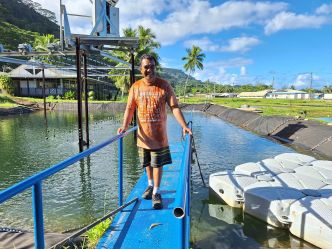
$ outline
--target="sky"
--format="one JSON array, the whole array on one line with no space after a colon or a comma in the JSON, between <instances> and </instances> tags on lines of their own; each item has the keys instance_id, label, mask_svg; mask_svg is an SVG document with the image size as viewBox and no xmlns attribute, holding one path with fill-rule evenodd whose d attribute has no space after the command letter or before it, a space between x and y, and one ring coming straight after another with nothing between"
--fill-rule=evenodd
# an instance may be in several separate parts
<instances>
[{"instance_id":1,"label":"sky","mask_svg":"<svg viewBox=\"0 0 332 249\"><path fill-rule=\"evenodd\" d=\"M203 81L208 80L222 84L272 84L276 88L286 88L292 86L298 89L310 87L320 88L326 85L332 86L332 0L250 1L192 0L119 0L116 6L120 11L120 30L127 27L137 28L138 24L150 29L156 34L157 41L161 43L161 47L158 51L162 66L172 68L183 69L184 62L181 58L186 55L186 49L195 45L200 47L205 55L203 71L196 69L192 76ZM66 6L68 13L91 15L92 7L90 0L61 0ZM91 19L79 17L69 17L72 33L88 34L92 29ZM59 20L59 0L34 0L42 5L42 7L53 11Z\"/></svg>"}]
</instances>

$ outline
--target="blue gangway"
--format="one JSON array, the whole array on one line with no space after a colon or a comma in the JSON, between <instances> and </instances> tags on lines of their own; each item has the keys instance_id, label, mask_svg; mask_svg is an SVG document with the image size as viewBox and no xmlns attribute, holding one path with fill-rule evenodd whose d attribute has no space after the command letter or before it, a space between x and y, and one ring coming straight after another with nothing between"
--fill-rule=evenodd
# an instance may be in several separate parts
<instances>
[{"instance_id":1,"label":"blue gangway","mask_svg":"<svg viewBox=\"0 0 332 249\"><path fill-rule=\"evenodd\" d=\"M118 141L118 208L110 214L116 215L112 223L99 242L96 248L153 248L156 246L159 248L189 248L190 236L190 188L191 136L187 134L182 142L175 143L170 145L173 160L173 164L164 167L164 171L161 189L164 207L162 210L154 210L151 205L151 201L143 200L141 196L146 187L147 181L145 174L140 178L127 199L125 205L123 202L123 138L137 129L137 126L125 132L103 142L61 162L0 192L0 204L26 190L32 188L32 204L34 223L34 230L35 248L40 249L45 249L43 210L42 183L47 178L68 167L78 161L90 155L115 142Z\"/></svg>"}]
</instances>

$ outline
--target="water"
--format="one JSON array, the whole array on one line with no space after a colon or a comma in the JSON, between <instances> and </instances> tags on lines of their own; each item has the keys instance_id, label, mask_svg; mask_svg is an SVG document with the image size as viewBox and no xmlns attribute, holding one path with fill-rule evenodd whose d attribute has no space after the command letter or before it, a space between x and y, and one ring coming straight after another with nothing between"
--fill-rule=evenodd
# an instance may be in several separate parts
<instances>
[{"instance_id":1,"label":"water","mask_svg":"<svg viewBox=\"0 0 332 249\"><path fill-rule=\"evenodd\" d=\"M323 117L319 118L315 118L318 120L324 121L328 123L332 123L332 118L328 117Z\"/></svg>"},{"instance_id":2,"label":"water","mask_svg":"<svg viewBox=\"0 0 332 249\"><path fill-rule=\"evenodd\" d=\"M105 213L115 208L117 204L117 144L114 144L82 161L51 177L43 183L45 227L47 231L60 232L87 224L100 217ZM71 112L51 112L48 116L48 125L46 130L42 113L0 119L0 190L8 187L36 173L73 155L78 152L76 114ZM260 248L264 247L277 248L303 247L312 248L313 247L297 239L284 230L273 228L254 218L243 214L241 210L231 208L224 204L207 189L203 187L196 164L193 164L193 184L191 208L192 215L191 238L193 248ZM209 174L226 169L232 169L237 165L245 162L256 161L282 153L292 151L292 149L245 131L214 117L199 113L193 113L193 128L197 150L204 177L207 183ZM14 227L32 230L31 201L31 191L27 191L12 199L0 205L0 226ZM93 113L90 117L90 138L93 146L116 134L116 130L120 125L120 117L107 113ZM143 172L138 166L138 155L133 137L129 136L124 141L125 154L124 159L124 184L125 196L129 193L132 187ZM171 114L168 120L169 137L179 138L181 130ZM189 120L190 113L184 114Z\"/></svg>"}]
</instances>

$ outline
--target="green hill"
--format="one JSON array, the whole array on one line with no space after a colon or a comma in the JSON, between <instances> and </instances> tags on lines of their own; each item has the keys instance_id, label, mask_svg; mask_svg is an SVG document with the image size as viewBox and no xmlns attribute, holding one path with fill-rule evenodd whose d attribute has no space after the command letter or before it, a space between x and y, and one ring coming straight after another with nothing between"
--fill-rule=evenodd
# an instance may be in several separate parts
<instances>
[{"instance_id":1,"label":"green hill","mask_svg":"<svg viewBox=\"0 0 332 249\"><path fill-rule=\"evenodd\" d=\"M42 34L52 34L58 37L59 35L59 26L55 23L56 19L54 13L48 10L42 8L41 5L30 0L0 0L0 44L4 45L6 49L16 50L18 43L28 43L32 44L35 36Z\"/></svg>"},{"instance_id":2,"label":"green hill","mask_svg":"<svg viewBox=\"0 0 332 249\"><path fill-rule=\"evenodd\" d=\"M187 74L182 71L183 70L168 68L162 68L162 70L163 71L159 72L160 77L165 79L170 82L173 87L176 87L176 85L183 84L184 84L187 78ZM188 80L188 85L191 85L202 84L202 82L198 80L197 81L194 77L190 76Z\"/></svg>"}]
</instances>

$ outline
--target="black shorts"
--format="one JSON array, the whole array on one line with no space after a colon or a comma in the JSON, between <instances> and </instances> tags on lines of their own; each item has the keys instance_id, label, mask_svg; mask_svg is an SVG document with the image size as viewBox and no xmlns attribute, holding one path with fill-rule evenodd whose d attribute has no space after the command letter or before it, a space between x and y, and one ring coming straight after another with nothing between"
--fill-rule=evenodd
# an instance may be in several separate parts
<instances>
[{"instance_id":1,"label":"black shorts","mask_svg":"<svg viewBox=\"0 0 332 249\"><path fill-rule=\"evenodd\" d=\"M171 164L172 162L170 151L168 146L160 149L147 149L139 147L139 155L141 163L141 164L143 168L149 166L154 167L156 168L161 167L167 164Z\"/></svg>"}]
</instances>

